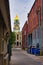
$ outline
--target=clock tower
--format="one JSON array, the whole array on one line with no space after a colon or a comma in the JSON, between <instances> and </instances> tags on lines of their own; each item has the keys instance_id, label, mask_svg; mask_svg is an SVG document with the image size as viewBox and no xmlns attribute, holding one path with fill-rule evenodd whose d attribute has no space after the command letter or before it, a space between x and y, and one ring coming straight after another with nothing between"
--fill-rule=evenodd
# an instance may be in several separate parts
<instances>
[{"instance_id":1,"label":"clock tower","mask_svg":"<svg viewBox=\"0 0 43 65\"><path fill-rule=\"evenodd\" d=\"M16 37L15 43L15 47L21 47L22 39L22 35L20 31L20 24L18 15L17 14L14 20L14 30Z\"/></svg>"},{"instance_id":2,"label":"clock tower","mask_svg":"<svg viewBox=\"0 0 43 65\"><path fill-rule=\"evenodd\" d=\"M20 30L20 24L18 15L17 14L14 20L14 30L15 32L19 32Z\"/></svg>"}]
</instances>

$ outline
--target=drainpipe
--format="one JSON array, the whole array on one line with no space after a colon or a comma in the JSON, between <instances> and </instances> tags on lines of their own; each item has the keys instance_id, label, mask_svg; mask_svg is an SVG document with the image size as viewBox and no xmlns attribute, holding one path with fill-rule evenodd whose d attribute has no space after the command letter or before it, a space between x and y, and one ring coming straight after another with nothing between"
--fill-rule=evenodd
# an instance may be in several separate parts
<instances>
[{"instance_id":1,"label":"drainpipe","mask_svg":"<svg viewBox=\"0 0 43 65\"><path fill-rule=\"evenodd\" d=\"M25 49L26 47L26 30L24 34L25 36Z\"/></svg>"},{"instance_id":2,"label":"drainpipe","mask_svg":"<svg viewBox=\"0 0 43 65\"><path fill-rule=\"evenodd\" d=\"M40 49L41 48L42 40L42 36L41 31L42 33L41 28L41 23L40 18L41 20L40 15L41 17L41 11L40 6L37 11L36 12L36 13L38 17L38 30L39 34L38 32L39 44Z\"/></svg>"}]
</instances>

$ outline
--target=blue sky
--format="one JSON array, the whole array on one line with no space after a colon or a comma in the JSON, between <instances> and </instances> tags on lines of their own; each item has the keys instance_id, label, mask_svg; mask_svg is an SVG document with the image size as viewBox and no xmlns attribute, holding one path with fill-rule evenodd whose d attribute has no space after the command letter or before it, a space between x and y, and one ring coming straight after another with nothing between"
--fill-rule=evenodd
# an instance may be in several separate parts
<instances>
[{"instance_id":1,"label":"blue sky","mask_svg":"<svg viewBox=\"0 0 43 65\"><path fill-rule=\"evenodd\" d=\"M17 16L18 14L20 21L19 19L20 23L20 30L22 30L23 24L24 26L26 19L27 21L27 15L31 9L32 6L35 0L9 0L10 6L10 10L11 22L11 28L13 32L14 23L14 19L17 13Z\"/></svg>"}]
</instances>

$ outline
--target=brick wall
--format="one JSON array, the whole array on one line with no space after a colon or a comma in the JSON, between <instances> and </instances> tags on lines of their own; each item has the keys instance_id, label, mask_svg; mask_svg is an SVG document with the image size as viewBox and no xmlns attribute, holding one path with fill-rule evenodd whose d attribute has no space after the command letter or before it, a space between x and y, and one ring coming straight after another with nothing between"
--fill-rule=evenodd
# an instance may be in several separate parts
<instances>
[{"instance_id":1,"label":"brick wall","mask_svg":"<svg viewBox=\"0 0 43 65\"><path fill-rule=\"evenodd\" d=\"M26 37L30 34L32 34L33 39L31 40L33 40L32 43L34 42L33 46L35 43L35 45L39 42L40 42L40 47L42 45L43 47L43 35L42 37L43 33L43 17L42 19L43 13L43 9L42 4L43 0L35 0L35 1L28 15L28 25L25 23L22 30L22 43L24 47L26 40L25 42L25 37L28 38ZM39 15L38 14L40 10L40 23L41 27L39 27ZM25 32L26 30L26 35L24 34ZM29 28L26 27L27 25L28 27ZM40 38L38 38L39 35ZM41 28L42 26L42 30ZM35 35L36 33L36 37ZM41 32L40 33L40 31L41 31ZM41 41L39 41L39 40L40 40Z\"/></svg>"},{"instance_id":2,"label":"brick wall","mask_svg":"<svg viewBox=\"0 0 43 65\"><path fill-rule=\"evenodd\" d=\"M28 30L28 22L26 21L23 27L22 32L22 48L26 48L27 46L27 42Z\"/></svg>"}]
</instances>

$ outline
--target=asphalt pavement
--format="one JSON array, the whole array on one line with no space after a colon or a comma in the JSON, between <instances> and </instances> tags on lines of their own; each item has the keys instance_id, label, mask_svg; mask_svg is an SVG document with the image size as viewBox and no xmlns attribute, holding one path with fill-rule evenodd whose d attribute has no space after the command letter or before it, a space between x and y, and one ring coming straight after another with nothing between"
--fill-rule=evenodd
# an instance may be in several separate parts
<instances>
[{"instance_id":1,"label":"asphalt pavement","mask_svg":"<svg viewBox=\"0 0 43 65\"><path fill-rule=\"evenodd\" d=\"M24 51L19 48L14 49L12 50L12 54L11 58L10 65L43 65L43 64L40 60L39 62L39 59L32 55L28 54Z\"/></svg>"}]
</instances>

